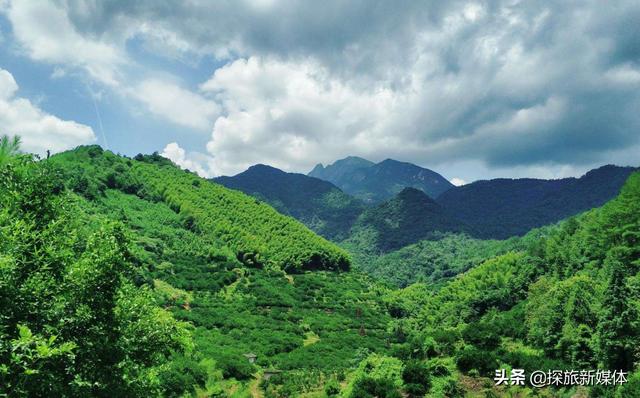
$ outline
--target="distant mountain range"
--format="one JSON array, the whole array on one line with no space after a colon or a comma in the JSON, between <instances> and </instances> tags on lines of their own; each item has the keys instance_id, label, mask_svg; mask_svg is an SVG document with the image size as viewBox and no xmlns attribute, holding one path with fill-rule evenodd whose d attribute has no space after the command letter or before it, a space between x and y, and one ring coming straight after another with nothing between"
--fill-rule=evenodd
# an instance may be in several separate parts
<instances>
[{"instance_id":1,"label":"distant mountain range","mask_svg":"<svg viewBox=\"0 0 640 398\"><path fill-rule=\"evenodd\" d=\"M364 204L359 200L344 193L332 183L301 174L288 173L273 167L258 164L233 177L217 177L214 181L228 188L239 190L268 203L281 213L296 218L313 230L323 236L336 241L346 238L353 223L364 209Z\"/></svg>"},{"instance_id":2,"label":"distant mountain range","mask_svg":"<svg viewBox=\"0 0 640 398\"><path fill-rule=\"evenodd\" d=\"M590 171L580 178L568 178L552 180L532 179L498 179L478 181L446 191L437 198L437 202L452 216L468 225L473 229L475 237L503 239L511 236L524 234L533 228L553 223L592 208L600 206L617 195L624 182L636 168L608 165Z\"/></svg>"},{"instance_id":3,"label":"distant mountain range","mask_svg":"<svg viewBox=\"0 0 640 398\"><path fill-rule=\"evenodd\" d=\"M344 191L368 203L378 203L391 198L407 187L411 187L421 190L432 198L436 198L441 194L454 186L446 179L436 172L410 163L387 159L379 163L375 163L359 157L347 157L325 167L320 163L307 175L331 182Z\"/></svg>"},{"instance_id":4,"label":"distant mountain range","mask_svg":"<svg viewBox=\"0 0 640 398\"><path fill-rule=\"evenodd\" d=\"M463 233L481 239L503 239L524 234L534 228L554 223L563 219L601 205L617 195L622 185L635 168L608 165L591 171L579 178L568 178L553 180L531 179L497 179L475 182L456 188L437 173L412 164L389 159L377 164L358 157L348 157L325 167L319 165L308 175L288 173L269 166L257 165L233 177L218 177L214 181L227 187L236 189L269 203L282 213L296 218L318 233L334 241L351 240L366 240L371 249L378 252L388 252L424 239L436 239L444 233Z\"/></svg>"}]
</instances>

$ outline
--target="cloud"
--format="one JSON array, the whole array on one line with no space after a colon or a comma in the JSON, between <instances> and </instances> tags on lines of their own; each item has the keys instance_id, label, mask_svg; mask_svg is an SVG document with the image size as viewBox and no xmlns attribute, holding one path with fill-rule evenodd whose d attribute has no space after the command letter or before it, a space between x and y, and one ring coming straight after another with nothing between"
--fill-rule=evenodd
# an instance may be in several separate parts
<instances>
[{"instance_id":1,"label":"cloud","mask_svg":"<svg viewBox=\"0 0 640 398\"><path fill-rule=\"evenodd\" d=\"M167 1L105 2L70 0L62 3L14 3L7 12L17 39L31 59L82 68L95 80L134 88L125 90L128 99L143 103L152 114L185 127L213 131L206 148L216 173L231 174L260 161L290 170L305 171L319 161L326 162L352 153L378 160L391 156L433 168L467 160L494 170L569 170L579 170L589 164L616 162L614 155L640 144L640 89L639 3L629 0L617 2L615 7L604 7L599 1L565 2L463 1L397 3L365 0L312 2L284 1L191 2L178 5ZM175 62L195 65L201 59L215 59L218 69L209 71L210 78L192 91L175 76L160 80L159 62L149 62L128 49L133 41L157 58L166 60L171 73ZM57 23L38 24L45 14Z\"/></svg>"},{"instance_id":2,"label":"cloud","mask_svg":"<svg viewBox=\"0 0 640 398\"><path fill-rule=\"evenodd\" d=\"M161 156L168 158L181 168L196 172L201 177L209 178L214 177L212 159L204 154L196 153L188 153L175 142L167 144L161 153Z\"/></svg>"},{"instance_id":3,"label":"cloud","mask_svg":"<svg viewBox=\"0 0 640 398\"><path fill-rule=\"evenodd\" d=\"M65 64L84 69L92 78L109 85L119 85L118 67L125 62L124 56L117 47L96 37L92 38L79 34L69 19L65 10L49 2L18 2L11 2L6 12L8 17L12 23L14 36L31 59L54 64Z\"/></svg>"},{"instance_id":4,"label":"cloud","mask_svg":"<svg viewBox=\"0 0 640 398\"><path fill-rule=\"evenodd\" d=\"M150 112L157 116L163 117L176 124L196 129L204 130L208 130L219 113L219 106L213 101L208 100L200 95L185 89L173 83L156 79L150 79L142 82L131 91L130 95L146 105Z\"/></svg>"},{"instance_id":5,"label":"cloud","mask_svg":"<svg viewBox=\"0 0 640 398\"><path fill-rule=\"evenodd\" d=\"M17 97L16 94L19 88L11 73L0 68L0 125L2 129L1 134L20 135L23 142L23 150L43 155L46 151L59 152L80 145L94 142L96 138L91 127L71 121L62 120L45 112L32 103L28 99Z\"/></svg>"},{"instance_id":6,"label":"cloud","mask_svg":"<svg viewBox=\"0 0 640 398\"><path fill-rule=\"evenodd\" d=\"M255 163L266 163L286 169L296 169L305 168L320 158L325 162L332 160L337 153L345 155L353 151L365 152L381 145L392 145L394 138L385 133L385 123L397 109L396 99L391 90L380 88L365 92L354 89L333 78L319 65L311 61L303 63L288 63L275 60L254 57L236 61L217 70L210 80L201 85L201 89L222 103L223 116L219 117L214 124L211 140L207 143L207 151L214 156L215 169L224 174L234 174Z\"/></svg>"},{"instance_id":7,"label":"cloud","mask_svg":"<svg viewBox=\"0 0 640 398\"><path fill-rule=\"evenodd\" d=\"M133 60L127 50L127 43L138 37L145 37L149 45L157 52L167 51L168 47L176 52L184 51L187 44L181 41L172 32L124 17L119 19L118 24L103 32L88 33L76 24L78 19L92 14L98 5L89 2L57 3L11 2L6 13L13 26L13 34L22 51L33 60L56 65L51 77L55 79L65 76L70 69L84 71L91 80L104 85L126 99L133 99L145 105L150 113L182 126L201 130L210 128L217 113L217 105L195 93L174 83L177 78L169 74L163 74L169 78L164 80L147 76L144 66Z\"/></svg>"},{"instance_id":8,"label":"cloud","mask_svg":"<svg viewBox=\"0 0 640 398\"><path fill-rule=\"evenodd\" d=\"M216 122L207 150L214 155L218 170L231 174L259 161L292 170L308 170L314 163L354 153L375 159L393 156L433 167L456 160L475 159L491 167L538 166L548 168L616 161L609 154L639 142L640 116L632 110L640 108L640 92L632 88L637 80L640 51L619 50L622 29L608 29L602 24L631 26L625 14L637 14L638 6L625 2L616 13L602 12L595 3L577 8L560 3L542 6L497 2L459 5L433 9L427 7L411 16L403 10L389 13L385 21L407 22L410 28L396 26L387 33L403 54L386 47L385 40L365 45L368 32L379 38L371 21L358 32L331 29L333 21L321 23L330 37L319 35L321 43L306 43L303 24L283 22L284 32L263 32L262 37L285 34L295 37L270 46L271 39L261 47L247 32L239 32L245 47L271 56L252 56L229 63L217 71L201 88L214 93L224 112ZM327 46L339 55L347 69L337 67L323 47ZM616 53L625 54L613 65L608 60ZM344 18L350 14L349 7L334 14ZM414 18L424 18L423 24L416 25ZM368 51L376 51L375 63ZM369 62L384 66L368 68ZM361 9L359 15L374 16ZM358 67L356 59L368 61Z\"/></svg>"},{"instance_id":9,"label":"cloud","mask_svg":"<svg viewBox=\"0 0 640 398\"><path fill-rule=\"evenodd\" d=\"M453 185L457 186L461 186L465 184L466 183L465 180L464 180L460 178L455 177L450 180L450 181Z\"/></svg>"}]
</instances>

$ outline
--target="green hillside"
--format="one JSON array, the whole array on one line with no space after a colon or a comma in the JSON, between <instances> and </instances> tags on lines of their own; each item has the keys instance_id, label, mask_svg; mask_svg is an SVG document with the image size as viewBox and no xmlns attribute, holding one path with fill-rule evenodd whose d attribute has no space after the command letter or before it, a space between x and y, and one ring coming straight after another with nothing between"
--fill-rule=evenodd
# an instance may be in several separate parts
<instances>
[{"instance_id":1,"label":"green hillside","mask_svg":"<svg viewBox=\"0 0 640 398\"><path fill-rule=\"evenodd\" d=\"M140 156L133 160L121 158L94 146L81 148L55 156L51 162L64 168L72 181L74 190L94 196L107 189L116 188L152 201L162 201L179 213L185 226L195 231L199 231L229 246L243 263L257 267L274 265L289 271L308 269L349 269L349 259L346 253L313 233L296 220L281 215L270 206L239 192L229 190L218 185L207 183L195 175L181 170L159 156Z\"/></svg>"},{"instance_id":2,"label":"green hillside","mask_svg":"<svg viewBox=\"0 0 640 398\"><path fill-rule=\"evenodd\" d=\"M354 265L357 269L366 273L377 279L399 287L405 287L417 282L423 282L436 286L480 264L487 258L525 247L523 239L515 238L503 241L474 239L464 234L443 234L434 240L423 240L406 246L394 251L380 255L371 255L366 248L350 242L343 245L354 254Z\"/></svg>"},{"instance_id":3,"label":"green hillside","mask_svg":"<svg viewBox=\"0 0 640 398\"><path fill-rule=\"evenodd\" d=\"M423 359L437 357L453 361L463 374L487 379L485 386L490 385L494 370L506 365L531 371L539 369L607 369L633 372L639 360L637 346L640 341L640 292L638 288L640 265L640 173L630 176L618 197L600 208L564 222L528 244L526 250L497 256L463 274L435 293L423 285L415 285L395 294L393 301L396 329L403 330L410 355ZM626 397L640 390L640 378L636 372L631 382L617 392L616 397ZM591 396L614 396L611 388L600 386L591 389ZM571 391L560 389L551 396L569 396ZM523 393L524 388L512 387L503 393ZM488 394L493 388L480 385L479 389Z\"/></svg>"},{"instance_id":4,"label":"green hillside","mask_svg":"<svg viewBox=\"0 0 640 398\"><path fill-rule=\"evenodd\" d=\"M443 208L423 192L414 188L405 188L394 198L364 211L355 222L347 242L373 253L386 253L425 239L437 239L441 234L449 232L464 232L469 228L445 212Z\"/></svg>"},{"instance_id":5,"label":"green hillside","mask_svg":"<svg viewBox=\"0 0 640 398\"><path fill-rule=\"evenodd\" d=\"M157 154L128 159L94 147L84 147L40 161L9 151L0 151L0 396L19 397L69 396L180 397L515 397L633 397L640 389L638 342L640 338L640 173L631 175L618 197L599 208L508 241L482 241L458 234L443 234L433 241L422 240L379 257L349 241L358 269L366 269L389 285L348 268L348 254L262 202L184 172ZM534 370L569 369L627 370L629 382L619 387L607 386L533 389L527 386L495 386L493 376L497 368ZM416 201L431 206L433 201Z\"/></svg>"},{"instance_id":6,"label":"green hillside","mask_svg":"<svg viewBox=\"0 0 640 398\"><path fill-rule=\"evenodd\" d=\"M170 173L172 180L186 179L183 186L197 187L194 180L211 189L199 195L219 201L241 199L236 208L266 212L267 206L243 195L212 184L177 169L167 161L158 157L140 157L140 161L123 158L91 146L59 155L46 162L28 164L33 171L49 170L42 175L56 184L42 185L36 195L51 191L62 201L49 204L56 209L63 202L71 202L75 222L67 225L67 234L90 235L107 222L119 225L127 239L126 260L128 280L154 296L143 310L155 318L162 310L155 303L172 312L174 317L189 324L177 323L175 327L191 328L172 337L161 334L157 338L182 338L185 349L173 359L165 353L163 377L153 386L141 387L141 391L163 391L163 396L196 389L204 393L250 389L256 371L272 368L287 372L287 377L271 379L268 390L299 391L303 389L322 389L325 379L345 372L369 352L386 352L387 326L390 319L384 310L383 289L359 274L320 272L287 275L265 252L263 265L236 253L242 243L221 234L199 213L186 213L184 204L194 203L198 198L182 197L180 209L167 193L171 188L179 192L181 184L167 185L163 193L157 192L154 179L156 173ZM343 253L296 222L269 210L278 223L294 230L291 234L307 234L320 244L315 250L330 249L337 253ZM127 384L117 377L109 383L97 381L92 394L101 391L116 391L112 383ZM257 365L250 364L244 356L249 353L257 354ZM176 350L176 344L166 342L166 350ZM286 270L300 272L304 269L288 267L283 261ZM260 231L258 214L253 226ZM87 361L86 368L97 367L92 361ZM343 269L341 264L326 269ZM10 291L2 297L16 297ZM30 192L25 184L21 189ZM73 192L65 191L66 184ZM226 212L227 219L234 216ZM61 327L48 325L55 330Z\"/></svg>"},{"instance_id":7,"label":"green hillside","mask_svg":"<svg viewBox=\"0 0 640 398\"><path fill-rule=\"evenodd\" d=\"M329 182L301 174L289 173L266 165L256 165L243 172L232 177L217 177L214 181L229 188L236 189L267 202L281 213L295 218L320 235L335 241L339 241L346 238L350 229L358 215L365 209L362 202L344 193L338 188Z\"/></svg>"}]
</instances>

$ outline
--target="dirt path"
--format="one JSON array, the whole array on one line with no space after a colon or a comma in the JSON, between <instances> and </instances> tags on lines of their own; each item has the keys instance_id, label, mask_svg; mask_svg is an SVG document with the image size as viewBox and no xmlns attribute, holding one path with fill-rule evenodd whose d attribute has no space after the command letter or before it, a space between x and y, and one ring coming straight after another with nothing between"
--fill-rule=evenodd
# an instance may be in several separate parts
<instances>
[{"instance_id":1,"label":"dirt path","mask_svg":"<svg viewBox=\"0 0 640 398\"><path fill-rule=\"evenodd\" d=\"M264 396L259 386L262 379L262 375L258 375L258 376L255 380L250 383L250 393L252 398L264 398Z\"/></svg>"}]
</instances>

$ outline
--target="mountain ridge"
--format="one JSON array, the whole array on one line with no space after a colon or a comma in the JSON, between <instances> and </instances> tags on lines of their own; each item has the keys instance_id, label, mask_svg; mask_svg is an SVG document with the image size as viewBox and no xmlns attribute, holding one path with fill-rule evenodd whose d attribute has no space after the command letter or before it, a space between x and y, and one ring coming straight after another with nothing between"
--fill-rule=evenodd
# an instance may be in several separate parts
<instances>
[{"instance_id":1,"label":"mountain ridge","mask_svg":"<svg viewBox=\"0 0 640 398\"><path fill-rule=\"evenodd\" d=\"M420 189L434 199L454 185L439 174L433 171L408 162L403 162L388 158L380 162L376 163L355 156L351 156L337 161L325 167L319 163L308 175L330 181L344 191L368 203L378 203L391 198L404 188L409 187Z\"/></svg>"},{"instance_id":2,"label":"mountain ridge","mask_svg":"<svg viewBox=\"0 0 640 398\"><path fill-rule=\"evenodd\" d=\"M476 231L476 237L501 239L522 235L534 228L553 223L603 204L617 195L627 178L637 168L624 166L606 165L589 171L579 178L573 177L550 180L527 178L514 179L504 178L477 181L450 189L435 200L452 215L473 227Z\"/></svg>"},{"instance_id":3,"label":"mountain ridge","mask_svg":"<svg viewBox=\"0 0 640 398\"><path fill-rule=\"evenodd\" d=\"M331 182L297 173L289 173L268 165L256 164L243 172L231 177L219 177L211 180L230 189L236 189L268 203L281 213L295 218L317 233L333 240L341 240L345 238L352 224L364 208L363 204L358 200L344 193Z\"/></svg>"}]
</instances>

